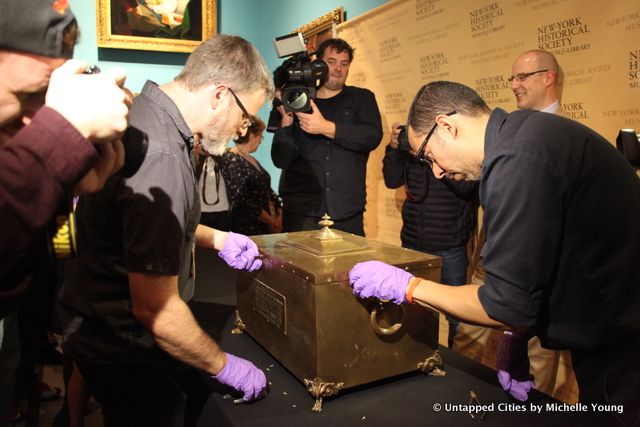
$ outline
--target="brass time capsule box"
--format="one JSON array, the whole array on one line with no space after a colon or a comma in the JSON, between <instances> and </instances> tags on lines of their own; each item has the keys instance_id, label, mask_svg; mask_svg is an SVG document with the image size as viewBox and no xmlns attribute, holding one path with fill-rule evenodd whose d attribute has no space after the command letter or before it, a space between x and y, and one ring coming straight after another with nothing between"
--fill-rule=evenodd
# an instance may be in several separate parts
<instances>
[{"instance_id":1,"label":"brass time capsule box","mask_svg":"<svg viewBox=\"0 0 640 427\"><path fill-rule=\"evenodd\" d=\"M350 234L325 228L322 232L312 231L256 236L252 236L264 258L264 267L253 273L240 272L237 283L237 309L236 332L245 331L257 341L296 377L304 383L309 391L316 399L315 411L321 411L322 397L337 393L341 389L363 384L419 369L440 373L441 361L437 352L439 324L437 312L415 305L398 305L373 299L359 299L354 296L348 278L348 272L358 261L379 260L407 270L417 276L440 281L441 258L424 253L370 240Z\"/></svg>"}]
</instances>

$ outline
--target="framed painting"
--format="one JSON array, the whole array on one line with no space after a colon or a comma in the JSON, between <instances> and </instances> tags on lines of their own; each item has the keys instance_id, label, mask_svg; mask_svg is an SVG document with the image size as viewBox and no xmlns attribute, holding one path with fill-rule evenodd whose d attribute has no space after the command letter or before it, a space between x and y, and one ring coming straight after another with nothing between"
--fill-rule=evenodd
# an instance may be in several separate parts
<instances>
[{"instance_id":1,"label":"framed painting","mask_svg":"<svg viewBox=\"0 0 640 427\"><path fill-rule=\"evenodd\" d=\"M99 47L110 48L146 50L169 52L190 52L203 41L216 34L217 30L216 13L216 0L96 0L97 18L97 43Z\"/></svg>"},{"instance_id":2,"label":"framed painting","mask_svg":"<svg viewBox=\"0 0 640 427\"><path fill-rule=\"evenodd\" d=\"M310 51L314 51L324 40L335 37L337 25L345 21L346 17L346 13L343 7L339 7L324 15L294 30L293 33L301 33L307 44Z\"/></svg>"}]
</instances>

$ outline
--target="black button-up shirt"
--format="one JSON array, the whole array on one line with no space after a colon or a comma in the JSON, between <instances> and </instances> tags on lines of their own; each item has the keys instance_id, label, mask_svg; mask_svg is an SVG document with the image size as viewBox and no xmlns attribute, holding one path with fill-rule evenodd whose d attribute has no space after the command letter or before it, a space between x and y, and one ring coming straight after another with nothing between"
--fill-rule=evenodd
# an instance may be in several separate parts
<instances>
[{"instance_id":1,"label":"black button-up shirt","mask_svg":"<svg viewBox=\"0 0 640 427\"><path fill-rule=\"evenodd\" d=\"M485 285L479 289L479 299L489 316L510 325L528 327L538 335L545 347L578 350L600 349L640 335L640 181L628 163L612 145L598 134L576 122L555 115L532 111L519 111L509 114L497 108L491 115L485 135L485 152L480 187L480 201L484 208L484 227L487 239L484 248Z\"/></svg>"}]
</instances>

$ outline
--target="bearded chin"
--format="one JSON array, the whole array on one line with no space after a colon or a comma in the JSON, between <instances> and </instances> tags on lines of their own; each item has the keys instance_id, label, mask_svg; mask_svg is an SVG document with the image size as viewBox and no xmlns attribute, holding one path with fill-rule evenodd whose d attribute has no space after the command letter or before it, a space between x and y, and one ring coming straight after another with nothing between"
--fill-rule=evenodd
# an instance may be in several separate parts
<instances>
[{"instance_id":1,"label":"bearded chin","mask_svg":"<svg viewBox=\"0 0 640 427\"><path fill-rule=\"evenodd\" d=\"M341 90L344 86L345 85L340 82L330 81L328 79L328 81L324 83L324 87L325 87L330 90L337 91L337 90Z\"/></svg>"},{"instance_id":2,"label":"bearded chin","mask_svg":"<svg viewBox=\"0 0 640 427\"><path fill-rule=\"evenodd\" d=\"M218 156L224 154L225 150L227 144L225 140L217 140L209 138L204 138L201 143L205 151L209 154Z\"/></svg>"}]
</instances>

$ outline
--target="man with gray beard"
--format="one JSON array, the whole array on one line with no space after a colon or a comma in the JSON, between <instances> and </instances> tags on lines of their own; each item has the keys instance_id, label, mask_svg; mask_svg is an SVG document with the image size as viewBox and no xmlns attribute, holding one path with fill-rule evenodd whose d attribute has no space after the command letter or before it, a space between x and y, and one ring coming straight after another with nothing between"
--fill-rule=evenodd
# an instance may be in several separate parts
<instances>
[{"instance_id":1,"label":"man with gray beard","mask_svg":"<svg viewBox=\"0 0 640 427\"><path fill-rule=\"evenodd\" d=\"M245 133L252 115L273 95L274 88L270 73L256 49L241 37L220 35L206 41L194 50L181 73L172 82L159 86L149 80L131 107L130 123L147 134L149 143L144 163L132 178L111 178L100 193L81 198L78 205L78 262L67 277L59 298L58 310L64 329L63 349L71 355L94 396L101 403L105 425L194 425L207 396L197 386L206 386L196 379L203 372L243 393L245 402L264 396L267 382L264 373L250 362L224 352L211 337L200 328L187 305L194 293L193 246L220 250L219 255L233 268L254 271L262 266L256 245L246 236L219 231L199 224L200 206L197 182L192 161L194 143L199 140L204 150L211 154L221 153L228 140Z\"/></svg>"}]
</instances>

